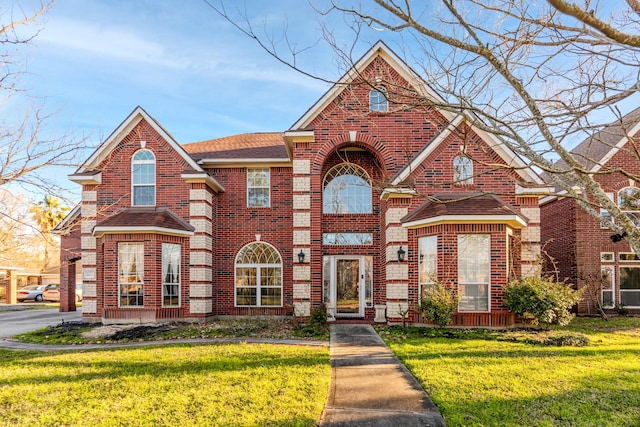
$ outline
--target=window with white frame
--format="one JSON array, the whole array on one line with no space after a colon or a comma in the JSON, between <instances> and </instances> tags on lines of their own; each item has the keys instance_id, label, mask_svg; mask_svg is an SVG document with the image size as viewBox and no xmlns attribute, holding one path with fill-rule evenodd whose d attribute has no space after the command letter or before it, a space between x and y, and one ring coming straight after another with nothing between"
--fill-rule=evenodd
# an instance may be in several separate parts
<instances>
[{"instance_id":1,"label":"window with white frame","mask_svg":"<svg viewBox=\"0 0 640 427\"><path fill-rule=\"evenodd\" d=\"M615 261L613 252L601 252L601 262L613 262Z\"/></svg>"},{"instance_id":2,"label":"window with white frame","mask_svg":"<svg viewBox=\"0 0 640 427\"><path fill-rule=\"evenodd\" d=\"M462 154L455 157L453 161L453 166L454 174L453 179L454 183L459 184L473 184L473 164L471 159L465 155Z\"/></svg>"},{"instance_id":3,"label":"window with white frame","mask_svg":"<svg viewBox=\"0 0 640 427\"><path fill-rule=\"evenodd\" d=\"M615 300L614 285L615 282L614 277L614 266L601 266L601 299L603 308L613 308L615 304Z\"/></svg>"},{"instance_id":4,"label":"window with white frame","mask_svg":"<svg viewBox=\"0 0 640 427\"><path fill-rule=\"evenodd\" d=\"M420 299L424 298L426 289L437 282L437 246L438 236L427 236L418 239L419 253L419 273Z\"/></svg>"},{"instance_id":5,"label":"window with white frame","mask_svg":"<svg viewBox=\"0 0 640 427\"><path fill-rule=\"evenodd\" d=\"M272 246L263 242L254 242L243 247L237 255L235 263L235 272L236 306L259 307L277 307L282 306L282 262L279 252Z\"/></svg>"},{"instance_id":6,"label":"window with white frame","mask_svg":"<svg viewBox=\"0 0 640 427\"><path fill-rule=\"evenodd\" d=\"M627 187L618 191L618 205L621 210L633 221L636 226L640 226L640 189L635 187Z\"/></svg>"},{"instance_id":7,"label":"window with white frame","mask_svg":"<svg viewBox=\"0 0 640 427\"><path fill-rule=\"evenodd\" d=\"M180 274L181 246L177 244L162 243L162 305L165 307L178 307L180 304Z\"/></svg>"},{"instance_id":8,"label":"window with white frame","mask_svg":"<svg viewBox=\"0 0 640 427\"><path fill-rule=\"evenodd\" d=\"M600 208L600 215L601 225L600 223L601 228L608 228L606 221L611 222L611 215L609 211L603 208ZM614 199L614 194L612 193L606 193L607 196L613 203Z\"/></svg>"},{"instance_id":9,"label":"window with white frame","mask_svg":"<svg viewBox=\"0 0 640 427\"><path fill-rule=\"evenodd\" d=\"M387 112L389 107L386 93L386 89L383 87L376 87L370 91L369 96L369 100L370 104L369 107L370 111L375 112Z\"/></svg>"},{"instance_id":10,"label":"window with white frame","mask_svg":"<svg viewBox=\"0 0 640 427\"><path fill-rule=\"evenodd\" d=\"M132 159L132 205L137 206L155 206L156 171L156 166L155 157L151 151L146 149L143 149L136 152Z\"/></svg>"},{"instance_id":11,"label":"window with white frame","mask_svg":"<svg viewBox=\"0 0 640 427\"><path fill-rule=\"evenodd\" d=\"M619 282L620 304L627 307L636 308L640 307L640 265L629 265L627 266L620 266L619 271Z\"/></svg>"},{"instance_id":12,"label":"window with white frame","mask_svg":"<svg viewBox=\"0 0 640 427\"><path fill-rule=\"evenodd\" d=\"M458 288L459 300L458 311L463 312L488 312L490 308L489 306L490 288L490 235L484 234L463 234L458 236Z\"/></svg>"},{"instance_id":13,"label":"window with white frame","mask_svg":"<svg viewBox=\"0 0 640 427\"><path fill-rule=\"evenodd\" d=\"M119 298L119 306L124 307L130 306L137 307L144 306L144 244L141 242L120 242L118 245L118 276Z\"/></svg>"},{"instance_id":14,"label":"window with white frame","mask_svg":"<svg viewBox=\"0 0 640 427\"><path fill-rule=\"evenodd\" d=\"M362 168L352 163L342 163L330 169L325 176L323 184L323 213L328 214L372 213L372 194L371 181L366 171Z\"/></svg>"},{"instance_id":15,"label":"window with white frame","mask_svg":"<svg viewBox=\"0 0 640 427\"><path fill-rule=\"evenodd\" d=\"M270 170L267 168L261 168L259 169L247 169L247 207L270 207Z\"/></svg>"}]
</instances>

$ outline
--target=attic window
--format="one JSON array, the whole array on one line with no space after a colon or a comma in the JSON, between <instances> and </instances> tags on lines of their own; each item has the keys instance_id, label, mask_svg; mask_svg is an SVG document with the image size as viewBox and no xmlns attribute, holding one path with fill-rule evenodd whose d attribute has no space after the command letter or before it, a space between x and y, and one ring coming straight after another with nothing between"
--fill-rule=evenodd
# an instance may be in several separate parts
<instances>
[{"instance_id":1,"label":"attic window","mask_svg":"<svg viewBox=\"0 0 640 427\"><path fill-rule=\"evenodd\" d=\"M454 173L453 180L455 184L473 184L473 164L471 159L465 155L460 155L455 157L453 161L453 165Z\"/></svg>"},{"instance_id":2,"label":"attic window","mask_svg":"<svg viewBox=\"0 0 640 427\"><path fill-rule=\"evenodd\" d=\"M376 87L370 91L369 95L370 107L370 111L375 112L388 112L388 101L385 87Z\"/></svg>"}]
</instances>

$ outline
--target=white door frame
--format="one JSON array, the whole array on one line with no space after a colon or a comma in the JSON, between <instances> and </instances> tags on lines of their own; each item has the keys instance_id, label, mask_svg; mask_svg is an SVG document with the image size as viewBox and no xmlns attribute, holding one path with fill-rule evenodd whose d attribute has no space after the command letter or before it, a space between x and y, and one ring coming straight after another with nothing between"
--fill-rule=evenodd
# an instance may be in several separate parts
<instances>
[{"instance_id":1,"label":"white door frame","mask_svg":"<svg viewBox=\"0 0 640 427\"><path fill-rule=\"evenodd\" d=\"M364 317L365 299L365 256L355 255L337 255L330 257L330 301L329 303L335 307L335 317ZM349 260L358 261L358 313L341 313L338 311L337 300L337 260Z\"/></svg>"}]
</instances>

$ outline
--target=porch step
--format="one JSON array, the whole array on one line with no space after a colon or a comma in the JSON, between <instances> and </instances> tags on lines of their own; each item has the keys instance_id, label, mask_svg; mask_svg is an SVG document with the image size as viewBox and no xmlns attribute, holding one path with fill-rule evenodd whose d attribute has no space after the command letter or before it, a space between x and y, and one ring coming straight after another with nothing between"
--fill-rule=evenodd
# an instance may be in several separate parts
<instances>
[{"instance_id":1,"label":"porch step","mask_svg":"<svg viewBox=\"0 0 640 427\"><path fill-rule=\"evenodd\" d=\"M336 320L329 323L334 324L369 324L373 323L373 320L369 320L364 318L355 318L357 319L349 318L351 319L343 318L336 318Z\"/></svg>"}]
</instances>

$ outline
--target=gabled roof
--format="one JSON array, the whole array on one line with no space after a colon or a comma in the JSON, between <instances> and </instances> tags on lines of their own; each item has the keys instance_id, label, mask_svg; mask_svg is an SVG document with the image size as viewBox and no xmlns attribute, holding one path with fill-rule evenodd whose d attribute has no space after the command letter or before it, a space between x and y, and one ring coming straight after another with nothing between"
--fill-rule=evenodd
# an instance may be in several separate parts
<instances>
[{"instance_id":1,"label":"gabled roof","mask_svg":"<svg viewBox=\"0 0 640 427\"><path fill-rule=\"evenodd\" d=\"M290 161L290 157L285 144L282 132L273 132L269 133L247 133L220 138L186 144L183 146L190 156L200 164L225 161L235 162L242 161L276 161L274 162Z\"/></svg>"},{"instance_id":2,"label":"gabled roof","mask_svg":"<svg viewBox=\"0 0 640 427\"><path fill-rule=\"evenodd\" d=\"M81 210L79 203L70 210L67 214L64 219L60 222L50 231L54 234L67 234L69 233L74 222L80 217Z\"/></svg>"},{"instance_id":3,"label":"gabled roof","mask_svg":"<svg viewBox=\"0 0 640 427\"><path fill-rule=\"evenodd\" d=\"M105 219L95 226L93 231L94 237L100 237L105 234L144 233L156 233L185 236L189 236L193 235L195 228L172 212L165 208L141 208L128 208L121 211L112 216Z\"/></svg>"},{"instance_id":4,"label":"gabled roof","mask_svg":"<svg viewBox=\"0 0 640 427\"><path fill-rule=\"evenodd\" d=\"M401 219L402 226L409 228L414 228L445 223L505 223L515 228L521 228L527 225L528 219L495 195L480 193L446 193L433 195L431 200L429 200Z\"/></svg>"},{"instance_id":5,"label":"gabled roof","mask_svg":"<svg viewBox=\"0 0 640 427\"><path fill-rule=\"evenodd\" d=\"M291 131L299 131L308 130L307 128L317 115L322 111L345 89L346 85L358 77L375 58L380 57L383 59L411 85L420 95L430 99L437 103L443 103L446 101L436 92L398 56L383 42L379 40L312 106L291 127ZM439 111L449 120L453 119L453 114L444 110Z\"/></svg>"},{"instance_id":6,"label":"gabled roof","mask_svg":"<svg viewBox=\"0 0 640 427\"><path fill-rule=\"evenodd\" d=\"M578 161L592 172L596 172L610 160L628 141L627 134L632 136L640 131L640 106L618 120L605 126L599 131L593 135L587 138L575 147L571 152ZM561 167L566 165L565 161L559 160L555 165Z\"/></svg>"},{"instance_id":7,"label":"gabled roof","mask_svg":"<svg viewBox=\"0 0 640 427\"><path fill-rule=\"evenodd\" d=\"M175 151L183 159L189 164L188 169L192 171L196 171L205 178L208 184L217 191L222 191L225 189L212 177L192 158L188 154L180 144L174 139L172 135L161 126L159 122L149 115L142 107L137 106L125 119L76 171L69 176L70 179L79 183L90 183L97 184L101 183L101 174L98 168L101 162L110 155L111 151L143 120L150 124L153 128Z\"/></svg>"}]
</instances>

